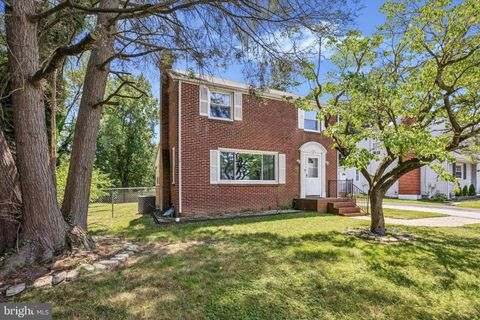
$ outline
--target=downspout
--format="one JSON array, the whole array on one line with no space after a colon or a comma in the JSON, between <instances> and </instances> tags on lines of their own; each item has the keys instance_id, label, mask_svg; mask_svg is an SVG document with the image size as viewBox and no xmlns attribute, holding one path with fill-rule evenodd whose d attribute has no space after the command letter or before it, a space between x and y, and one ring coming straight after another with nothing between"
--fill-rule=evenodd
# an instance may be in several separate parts
<instances>
[{"instance_id":1,"label":"downspout","mask_svg":"<svg viewBox=\"0 0 480 320\"><path fill-rule=\"evenodd\" d=\"M163 76L162 71L159 66L160 75L159 98L159 124L160 122L159 129L159 149L157 155L159 157L158 162L158 166L157 171L159 182L158 180L157 188L160 188L159 193L160 197L159 202L159 209L162 210L164 209L163 205L164 191L164 181L163 177L164 177L163 156L163 152L162 129L162 90L163 84L162 86ZM159 173L162 172L162 174Z\"/></svg>"},{"instance_id":2,"label":"downspout","mask_svg":"<svg viewBox=\"0 0 480 320\"><path fill-rule=\"evenodd\" d=\"M178 83L178 172L179 170L178 177L178 194L179 198L178 211L179 215L182 211L182 138L181 132L182 128L181 121L182 99L181 92L182 83L180 80Z\"/></svg>"}]
</instances>

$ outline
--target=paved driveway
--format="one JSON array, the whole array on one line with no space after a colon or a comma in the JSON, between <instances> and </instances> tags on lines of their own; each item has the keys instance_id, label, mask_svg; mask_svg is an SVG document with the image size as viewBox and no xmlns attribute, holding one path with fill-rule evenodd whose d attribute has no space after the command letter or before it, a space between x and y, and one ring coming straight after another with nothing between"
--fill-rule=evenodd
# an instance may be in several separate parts
<instances>
[{"instance_id":1,"label":"paved driveway","mask_svg":"<svg viewBox=\"0 0 480 320\"><path fill-rule=\"evenodd\" d=\"M447 205L431 205L413 204L409 203L404 204L395 202L384 202L384 208L398 209L402 210L419 211L427 212L438 213L444 214L452 216L470 218L476 219L480 219L480 209L464 208Z\"/></svg>"},{"instance_id":2,"label":"paved driveway","mask_svg":"<svg viewBox=\"0 0 480 320\"><path fill-rule=\"evenodd\" d=\"M408 219L410 220L403 219L385 218L385 222L389 224L393 224L411 226L449 227L456 227L471 224L480 224L480 210L478 209L462 208L445 205L426 205L406 203L404 204L395 202L384 202L384 208L389 208L393 209L439 213L449 215L448 217L423 218L419 219ZM370 220L370 216L362 216L353 218L363 220Z\"/></svg>"}]
</instances>

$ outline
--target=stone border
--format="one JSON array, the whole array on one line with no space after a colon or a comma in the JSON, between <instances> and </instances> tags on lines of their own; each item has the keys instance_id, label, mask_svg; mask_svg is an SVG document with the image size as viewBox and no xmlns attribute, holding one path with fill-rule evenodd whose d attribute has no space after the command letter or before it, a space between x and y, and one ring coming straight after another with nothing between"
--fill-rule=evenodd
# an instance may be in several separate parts
<instances>
[{"instance_id":1,"label":"stone border","mask_svg":"<svg viewBox=\"0 0 480 320\"><path fill-rule=\"evenodd\" d=\"M131 243L126 243L125 247L116 254L109 259L98 260L91 263L81 263L75 268L68 270L58 270L53 273L39 277L30 284L25 283L21 283L5 287L0 289L0 294L5 295L5 297L11 297L19 294L30 288L47 288L70 282L76 279L80 276L80 271L91 273L97 271L97 272L110 271L127 262L130 258L132 256L140 252L139 246Z\"/></svg>"},{"instance_id":2,"label":"stone border","mask_svg":"<svg viewBox=\"0 0 480 320\"><path fill-rule=\"evenodd\" d=\"M238 218L261 217L273 216L285 214L296 213L303 213L307 211L300 210L288 209L286 210L273 210L258 212L246 212L228 213L224 213L216 215L209 216L187 217L168 218L160 217L156 217L160 225L161 224L175 223L186 222L209 221Z\"/></svg>"},{"instance_id":3,"label":"stone border","mask_svg":"<svg viewBox=\"0 0 480 320\"><path fill-rule=\"evenodd\" d=\"M411 242L420 238L418 237L404 232L404 231L393 228L387 228L387 236L382 236L378 235L370 231L369 227L362 227L350 228L350 227L346 229L345 234L357 237L364 240L375 241L383 243L392 243L407 242Z\"/></svg>"}]
</instances>

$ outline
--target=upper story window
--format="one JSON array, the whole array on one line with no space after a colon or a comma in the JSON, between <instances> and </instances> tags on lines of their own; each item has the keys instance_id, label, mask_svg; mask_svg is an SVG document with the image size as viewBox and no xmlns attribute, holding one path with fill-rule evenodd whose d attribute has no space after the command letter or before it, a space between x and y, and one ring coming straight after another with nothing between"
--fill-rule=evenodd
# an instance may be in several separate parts
<instances>
[{"instance_id":1,"label":"upper story window","mask_svg":"<svg viewBox=\"0 0 480 320\"><path fill-rule=\"evenodd\" d=\"M460 163L458 163L454 165L454 174L455 178L459 178L460 179L464 178L464 174L463 169L464 171L464 165Z\"/></svg>"},{"instance_id":2,"label":"upper story window","mask_svg":"<svg viewBox=\"0 0 480 320\"><path fill-rule=\"evenodd\" d=\"M309 111L305 111L304 116L304 130L311 131L320 132L320 120L317 119L317 113L319 113L315 110L311 110Z\"/></svg>"},{"instance_id":3,"label":"upper story window","mask_svg":"<svg viewBox=\"0 0 480 320\"><path fill-rule=\"evenodd\" d=\"M382 142L373 142L372 148L372 152L374 155L378 155L381 154L381 150Z\"/></svg>"},{"instance_id":4,"label":"upper story window","mask_svg":"<svg viewBox=\"0 0 480 320\"><path fill-rule=\"evenodd\" d=\"M209 116L210 118L221 119L232 120L232 115L233 103L232 94L223 92L211 91L210 93Z\"/></svg>"},{"instance_id":5,"label":"upper story window","mask_svg":"<svg viewBox=\"0 0 480 320\"><path fill-rule=\"evenodd\" d=\"M202 116L206 116L211 119L216 119L230 121L241 121L243 116L242 117L243 93L241 92L237 92L217 90L211 90L206 86L200 86L199 91L199 114Z\"/></svg>"},{"instance_id":6,"label":"upper story window","mask_svg":"<svg viewBox=\"0 0 480 320\"><path fill-rule=\"evenodd\" d=\"M275 182L276 179L275 174L275 154L268 154L221 151L220 154L220 180L247 181L266 181Z\"/></svg>"}]
</instances>

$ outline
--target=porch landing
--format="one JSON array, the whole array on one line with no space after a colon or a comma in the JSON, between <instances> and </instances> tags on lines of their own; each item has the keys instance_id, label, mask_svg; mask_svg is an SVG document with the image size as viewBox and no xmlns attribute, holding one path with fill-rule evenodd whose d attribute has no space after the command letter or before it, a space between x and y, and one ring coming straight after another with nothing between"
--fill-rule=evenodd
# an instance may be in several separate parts
<instances>
[{"instance_id":1,"label":"porch landing","mask_svg":"<svg viewBox=\"0 0 480 320\"><path fill-rule=\"evenodd\" d=\"M306 198L295 199L297 209L307 211L313 211L325 213L325 212L345 216L364 216L365 214L361 212L360 208L356 204L354 199L344 198L332 198L310 197L304 197Z\"/></svg>"}]
</instances>

